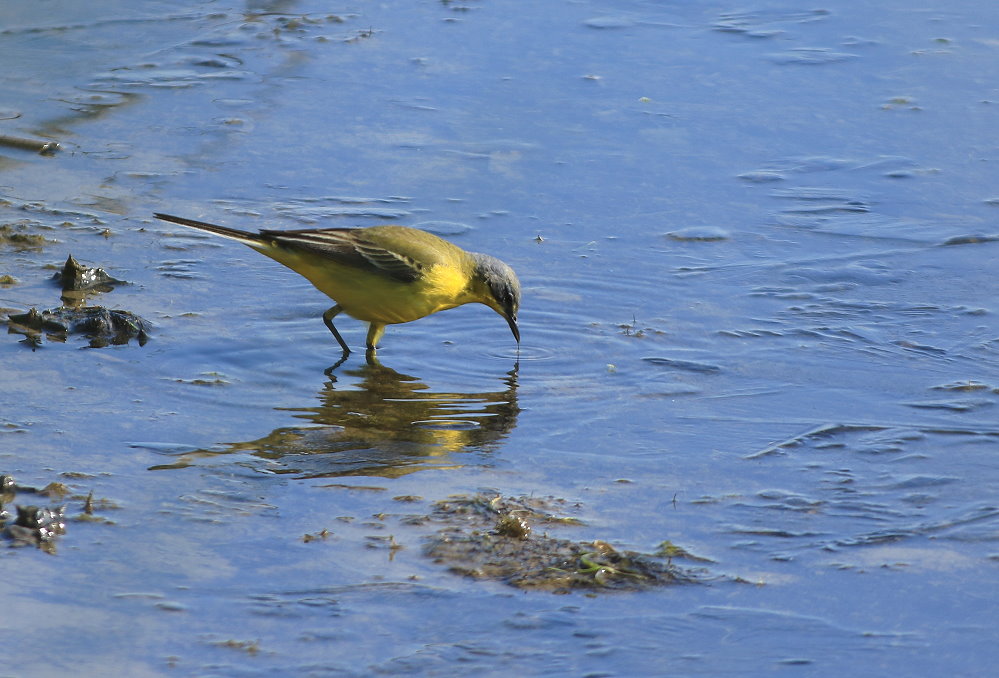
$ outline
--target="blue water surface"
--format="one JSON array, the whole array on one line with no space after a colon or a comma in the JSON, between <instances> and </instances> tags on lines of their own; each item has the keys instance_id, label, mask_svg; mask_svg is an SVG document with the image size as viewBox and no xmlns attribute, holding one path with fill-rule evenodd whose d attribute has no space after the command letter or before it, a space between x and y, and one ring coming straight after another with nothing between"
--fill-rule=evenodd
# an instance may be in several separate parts
<instances>
[{"instance_id":1,"label":"blue water surface","mask_svg":"<svg viewBox=\"0 0 999 678\"><path fill-rule=\"evenodd\" d=\"M70 521L53 554L32 547L0 548L4 675L252 676L485 675L662 676L983 676L995 666L999 507L999 326L996 322L999 187L999 5L967 1L786 3L418 1L331 5L314 1L77 3L56 0L0 6L0 134L59 141L56 155L0 148L0 224L48 239L42 248L0 243L0 306L9 314L61 304L51 273L69 255L129 282L88 302L129 310L154 323L149 342L91 349L81 336L30 343L14 332L0 342L0 469L25 485L67 484ZM406 224L506 260L524 287L519 351L502 319L485 307L463 307L387 330L376 366L358 351L330 374L339 352L319 316L332 303L303 279L245 247L152 219L157 210L249 229ZM677 563L697 570L702 582L627 593L520 591L501 582L462 577L422 553L436 526L420 521L440 499L479 492L568 499L581 525L548 528L554 536L652 553L666 540L700 558ZM363 346L364 325L345 317L337 323L350 345ZM97 519L78 519L90 491ZM17 503L46 503L47 497L18 493Z\"/></svg>"}]
</instances>

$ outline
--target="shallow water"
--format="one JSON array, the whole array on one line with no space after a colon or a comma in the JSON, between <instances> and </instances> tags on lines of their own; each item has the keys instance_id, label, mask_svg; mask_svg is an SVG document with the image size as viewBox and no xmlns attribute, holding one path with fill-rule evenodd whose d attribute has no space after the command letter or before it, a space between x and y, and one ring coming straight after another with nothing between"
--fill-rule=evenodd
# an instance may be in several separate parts
<instances>
[{"instance_id":1,"label":"shallow water","mask_svg":"<svg viewBox=\"0 0 999 678\"><path fill-rule=\"evenodd\" d=\"M390 3L333 8L316 2L31 4L0 7L4 68L0 134L58 140L63 150L51 156L0 148L1 221L52 241L34 250L0 245L1 308L58 307L52 272L69 254L131 283L90 301L135 312L155 324L149 343L91 349L81 336L32 348L12 333L0 345L0 471L34 487L64 481L78 497L93 491L102 521L70 522L53 555L31 548L0 548L4 675L125 675L749 675L984 675L999 658L992 631L997 600L999 333L994 315L999 248L997 171L999 7L982 2L836 2L806 10L710 3ZM356 353L330 376L323 372L340 356L319 315L331 303L302 279L244 247L154 220L156 210L252 229L399 223L420 226L511 263L524 285L519 355L502 319L483 307L465 307L387 330L377 367ZM650 552L666 539L703 558L706 583L636 593L551 595L456 576L421 555L430 528L410 520L440 499L486 488L505 494L569 498L585 526L558 528L558 536ZM348 343L362 345L365 327L347 318L338 323Z\"/></svg>"}]
</instances>

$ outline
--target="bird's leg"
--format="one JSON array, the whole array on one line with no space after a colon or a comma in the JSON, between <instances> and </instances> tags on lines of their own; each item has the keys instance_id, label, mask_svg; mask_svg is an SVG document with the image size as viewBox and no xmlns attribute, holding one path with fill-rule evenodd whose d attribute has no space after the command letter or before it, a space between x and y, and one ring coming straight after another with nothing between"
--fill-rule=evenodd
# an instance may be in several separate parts
<instances>
[{"instance_id":1,"label":"bird's leg","mask_svg":"<svg viewBox=\"0 0 999 678\"><path fill-rule=\"evenodd\" d=\"M342 348L345 357L350 354L350 350L347 344L333 324L332 319L342 311L341 305L337 304L327 310L323 315L323 321L332 333Z\"/></svg>"},{"instance_id":2,"label":"bird's leg","mask_svg":"<svg viewBox=\"0 0 999 678\"><path fill-rule=\"evenodd\" d=\"M382 324L372 322L369 326L366 342L367 347L366 354L366 360L369 365L380 365L377 359L376 353L377 349L377 344L384 332L385 326Z\"/></svg>"},{"instance_id":3,"label":"bird's leg","mask_svg":"<svg viewBox=\"0 0 999 678\"><path fill-rule=\"evenodd\" d=\"M384 332L385 328L385 324L376 323L372 322L369 327L366 342L367 348L369 352L373 352L377 349L377 344L380 340Z\"/></svg>"}]
</instances>

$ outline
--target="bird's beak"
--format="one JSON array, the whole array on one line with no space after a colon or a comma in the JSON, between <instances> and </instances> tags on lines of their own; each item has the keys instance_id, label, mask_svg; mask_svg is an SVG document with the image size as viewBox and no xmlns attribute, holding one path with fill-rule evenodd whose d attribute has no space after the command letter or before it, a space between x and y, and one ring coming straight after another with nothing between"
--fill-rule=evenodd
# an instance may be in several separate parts
<instances>
[{"instance_id":1,"label":"bird's beak","mask_svg":"<svg viewBox=\"0 0 999 678\"><path fill-rule=\"evenodd\" d=\"M504 315L515 338L518 344L520 343L520 334L519 329L517 324L517 320L515 315Z\"/></svg>"}]
</instances>

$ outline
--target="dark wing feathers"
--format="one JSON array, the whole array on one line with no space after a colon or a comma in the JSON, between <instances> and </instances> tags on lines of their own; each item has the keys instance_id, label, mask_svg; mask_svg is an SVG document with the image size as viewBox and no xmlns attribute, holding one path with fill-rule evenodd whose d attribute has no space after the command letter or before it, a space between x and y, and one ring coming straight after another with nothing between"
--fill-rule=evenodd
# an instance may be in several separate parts
<instances>
[{"instance_id":1,"label":"dark wing feathers","mask_svg":"<svg viewBox=\"0 0 999 678\"><path fill-rule=\"evenodd\" d=\"M263 237L282 247L312 252L341 264L388 275L402 282L413 282L422 275L423 265L409 257L392 251L376 244L363 236L363 229L311 229L307 230L264 230L260 232Z\"/></svg>"},{"instance_id":2,"label":"dark wing feathers","mask_svg":"<svg viewBox=\"0 0 999 678\"><path fill-rule=\"evenodd\" d=\"M423 265L409 257L365 242L361 240L355 244L356 250L374 267L387 273L391 276L403 282L412 282L419 278L423 271Z\"/></svg>"}]
</instances>

